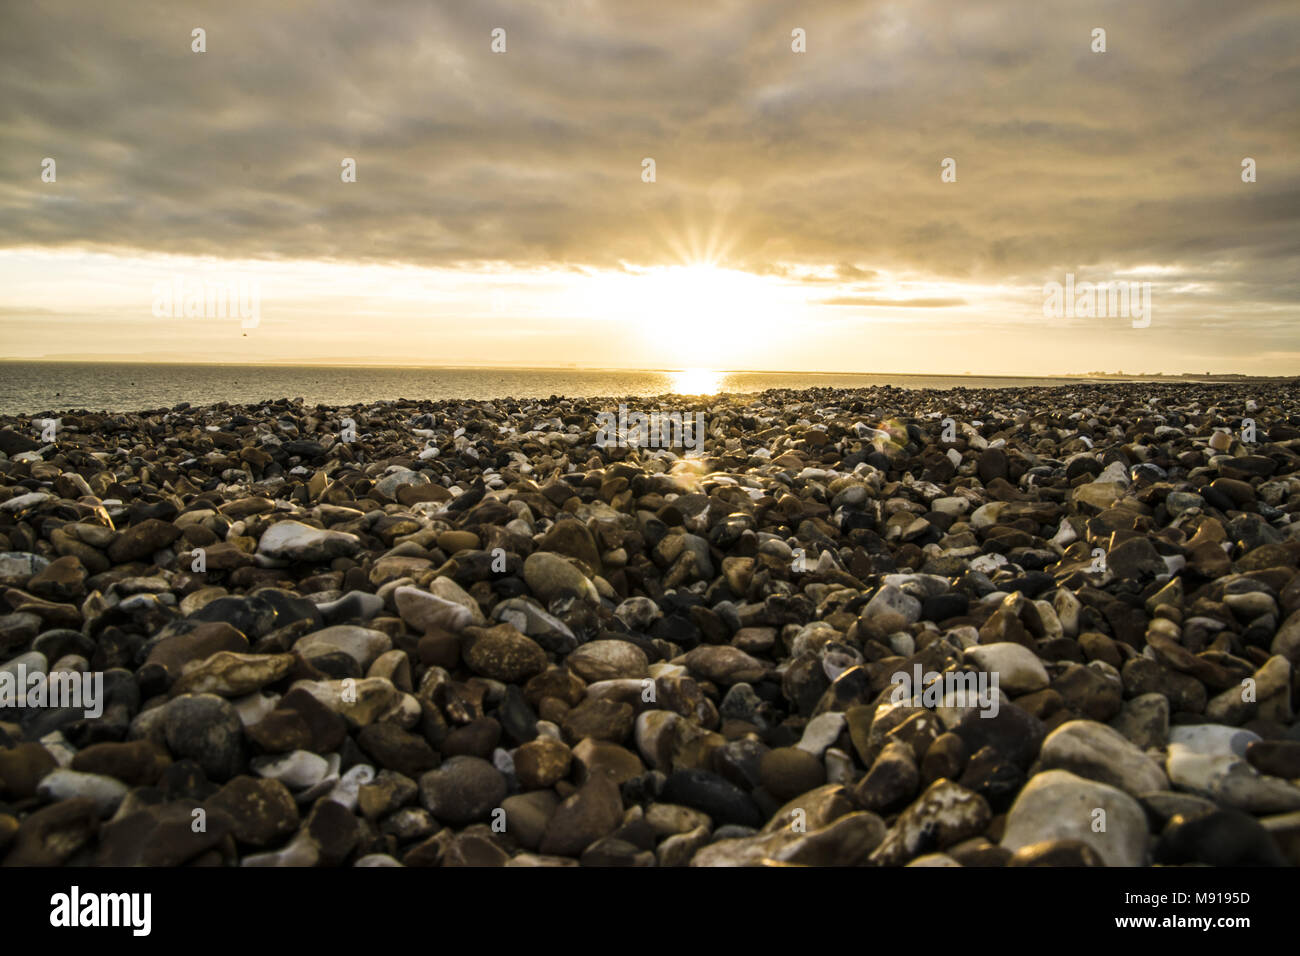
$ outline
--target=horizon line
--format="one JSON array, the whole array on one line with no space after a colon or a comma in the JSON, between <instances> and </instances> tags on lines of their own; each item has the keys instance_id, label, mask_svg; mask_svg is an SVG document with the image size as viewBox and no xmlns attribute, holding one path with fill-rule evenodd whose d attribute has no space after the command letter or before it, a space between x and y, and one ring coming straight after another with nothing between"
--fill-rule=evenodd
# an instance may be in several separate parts
<instances>
[{"instance_id":1,"label":"horizon line","mask_svg":"<svg viewBox=\"0 0 1300 956\"><path fill-rule=\"evenodd\" d=\"M27 363L68 364L214 366L261 368L385 368L398 369L581 372L641 372L674 373L692 371L698 367L680 367L541 365L416 364L384 361L369 362L320 360L300 362L284 361L201 361L147 358L114 357L94 357L78 358L42 356L38 357L0 357L0 364ZM773 369L708 368L703 370L718 374L880 376L904 378L986 378L1031 380L1116 378L1127 380L1149 378L1202 378L1231 377L1252 380L1286 380L1300 378L1300 375L1262 375L1231 371L1181 372L1132 372L1114 371L1068 372L1034 375L986 372L917 372Z\"/></svg>"}]
</instances>

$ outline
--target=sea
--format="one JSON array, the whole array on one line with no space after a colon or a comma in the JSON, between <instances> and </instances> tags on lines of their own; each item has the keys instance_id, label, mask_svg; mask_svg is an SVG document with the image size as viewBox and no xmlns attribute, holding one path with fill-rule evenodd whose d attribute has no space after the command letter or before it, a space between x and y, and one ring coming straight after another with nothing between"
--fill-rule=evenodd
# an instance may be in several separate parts
<instances>
[{"instance_id":1,"label":"sea","mask_svg":"<svg viewBox=\"0 0 1300 956\"><path fill-rule=\"evenodd\" d=\"M21 415L74 410L125 412L224 402L246 404L282 398L301 398L308 404L343 405L393 399L469 399L573 397L641 397L677 394L751 393L780 388L800 389L817 387L862 388L885 385L917 389L984 388L1066 385L1089 379L832 373L719 371L703 369L663 370L485 368L431 368L427 367L174 364L20 361L0 361L0 415Z\"/></svg>"}]
</instances>

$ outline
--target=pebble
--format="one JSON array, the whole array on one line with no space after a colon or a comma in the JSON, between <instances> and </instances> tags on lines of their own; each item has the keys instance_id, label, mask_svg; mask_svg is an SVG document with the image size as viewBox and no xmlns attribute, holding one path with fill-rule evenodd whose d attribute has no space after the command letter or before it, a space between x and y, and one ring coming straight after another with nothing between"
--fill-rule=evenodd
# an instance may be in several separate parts
<instances>
[{"instance_id":1,"label":"pebble","mask_svg":"<svg viewBox=\"0 0 1300 956\"><path fill-rule=\"evenodd\" d=\"M357 536L349 533L315 528L298 521L286 520L278 522L267 529L258 540L258 552L272 558L317 563L324 563L336 558L355 554L361 547L361 541Z\"/></svg>"},{"instance_id":2,"label":"pebble","mask_svg":"<svg viewBox=\"0 0 1300 956\"><path fill-rule=\"evenodd\" d=\"M500 806L507 793L506 779L492 764L482 758L471 756L454 756L444 762L441 766L422 775L419 780L421 804L436 818L450 824L459 825L487 819L493 809Z\"/></svg>"},{"instance_id":3,"label":"pebble","mask_svg":"<svg viewBox=\"0 0 1300 956\"><path fill-rule=\"evenodd\" d=\"M545 670L548 664L546 653L537 643L519 632L512 624L504 623L491 628L468 628L461 646L464 660L471 671L482 676L509 683L521 683Z\"/></svg>"},{"instance_id":4,"label":"pebble","mask_svg":"<svg viewBox=\"0 0 1300 956\"><path fill-rule=\"evenodd\" d=\"M764 788L775 798L784 802L823 784L826 778L825 768L817 756L797 747L785 747L771 750L764 754L760 762L760 779Z\"/></svg>"},{"instance_id":5,"label":"pebble","mask_svg":"<svg viewBox=\"0 0 1300 956\"><path fill-rule=\"evenodd\" d=\"M1160 765L1118 732L1102 724L1087 719L1065 722L1046 737L1041 747L1038 765L1044 770L1058 769L1117 787L1134 796L1168 788L1168 780Z\"/></svg>"},{"instance_id":6,"label":"pebble","mask_svg":"<svg viewBox=\"0 0 1300 956\"><path fill-rule=\"evenodd\" d=\"M968 648L964 652L964 659L973 666L996 677L999 689L1010 695L1027 694L1046 688L1050 682L1045 666L1032 650L1018 643L1001 642Z\"/></svg>"},{"instance_id":7,"label":"pebble","mask_svg":"<svg viewBox=\"0 0 1300 956\"><path fill-rule=\"evenodd\" d=\"M711 397L709 437L699 458L595 446L595 418L610 403L592 399L400 400L329 409L284 399L124 413L64 411L56 443L26 441L34 415L0 423L0 673L104 674L104 713L0 705L0 856L12 863L319 865L1109 865L1300 862L1294 667L1300 660L1299 504L1294 391L1280 384L1078 384L1059 389L791 391ZM918 668L947 680L997 676L997 694L972 703L953 692L892 703L891 676ZM189 809L208 807L208 833L189 832ZM1260 424L1253 446L1237 436L1244 415ZM357 441L337 440L342 417L359 423ZM944 418L957 421L956 441L942 441ZM1092 830L1092 810L1106 810L1106 831Z\"/></svg>"},{"instance_id":8,"label":"pebble","mask_svg":"<svg viewBox=\"0 0 1300 956\"><path fill-rule=\"evenodd\" d=\"M898 818L868 859L876 866L902 866L923 852L944 849L983 831L990 821L992 814L988 803L979 795L945 779L931 784Z\"/></svg>"},{"instance_id":9,"label":"pebble","mask_svg":"<svg viewBox=\"0 0 1300 956\"><path fill-rule=\"evenodd\" d=\"M238 773L244 763L243 726L236 709L227 700L212 694L189 694L172 699L165 707L162 719L167 749L175 756L193 759L210 779L223 782Z\"/></svg>"},{"instance_id":10,"label":"pebble","mask_svg":"<svg viewBox=\"0 0 1300 956\"><path fill-rule=\"evenodd\" d=\"M309 634L299 639L293 646L294 651L308 660L333 653L341 653L351 658L363 672L382 654L392 648L392 640L386 633L353 625L335 625Z\"/></svg>"},{"instance_id":11,"label":"pebble","mask_svg":"<svg viewBox=\"0 0 1300 956\"><path fill-rule=\"evenodd\" d=\"M400 586L393 591L393 599L403 621L418 631L428 631L435 628L457 633L476 622L472 612L459 603L411 586Z\"/></svg>"},{"instance_id":12,"label":"pebble","mask_svg":"<svg viewBox=\"0 0 1300 956\"><path fill-rule=\"evenodd\" d=\"M625 678L642 678L647 674L648 662L644 650L629 642L618 640L594 640L579 647L568 657L567 666L575 674L588 683Z\"/></svg>"},{"instance_id":13,"label":"pebble","mask_svg":"<svg viewBox=\"0 0 1300 956\"><path fill-rule=\"evenodd\" d=\"M127 785L113 777L60 768L42 778L37 788L37 796L49 802L80 798L85 798L93 801L101 818L111 816L126 797L128 790Z\"/></svg>"},{"instance_id":14,"label":"pebble","mask_svg":"<svg viewBox=\"0 0 1300 956\"><path fill-rule=\"evenodd\" d=\"M1032 777L1017 797L1008 814L1001 845L1013 851L1049 840L1078 840L1090 847L1109 866L1141 866L1146 862L1148 833L1146 815L1138 801L1122 790L1107 784L1085 779L1065 770L1047 770Z\"/></svg>"},{"instance_id":15,"label":"pebble","mask_svg":"<svg viewBox=\"0 0 1300 956\"><path fill-rule=\"evenodd\" d=\"M1183 864L1196 863L1224 867L1253 866L1287 866L1288 862L1269 831L1254 817L1237 811L1215 808L1205 812L1192 815L1177 814L1171 819L1161 834L1155 852L1155 861L1165 864Z\"/></svg>"},{"instance_id":16,"label":"pebble","mask_svg":"<svg viewBox=\"0 0 1300 956\"><path fill-rule=\"evenodd\" d=\"M539 847L541 854L576 857L592 844L611 833L622 819L623 809L622 800L617 786L604 775L593 775L577 791L560 803L548 820Z\"/></svg>"},{"instance_id":17,"label":"pebble","mask_svg":"<svg viewBox=\"0 0 1300 956\"><path fill-rule=\"evenodd\" d=\"M291 790L304 790L315 786L323 781L331 772L331 764L327 759L304 750L298 750L287 754L253 758L250 765L253 772L264 778L278 781Z\"/></svg>"},{"instance_id":18,"label":"pebble","mask_svg":"<svg viewBox=\"0 0 1300 956\"><path fill-rule=\"evenodd\" d=\"M293 835L299 826L299 810L288 787L281 780L256 778L242 775L231 779L207 801L207 806L224 812L232 821L231 832L238 841L253 847L268 847Z\"/></svg>"}]
</instances>

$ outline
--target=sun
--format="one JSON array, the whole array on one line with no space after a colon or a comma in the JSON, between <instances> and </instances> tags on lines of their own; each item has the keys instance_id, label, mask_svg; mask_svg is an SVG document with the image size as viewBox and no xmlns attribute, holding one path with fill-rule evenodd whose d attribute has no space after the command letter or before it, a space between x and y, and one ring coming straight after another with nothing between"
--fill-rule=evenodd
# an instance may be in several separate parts
<instances>
[{"instance_id":1,"label":"sun","mask_svg":"<svg viewBox=\"0 0 1300 956\"><path fill-rule=\"evenodd\" d=\"M695 260L682 264L645 266L623 263L619 270L607 270L575 280L569 299L571 313L614 324L609 334L618 337L629 352L623 366L639 368L741 370L773 365L798 346L809 316L806 286L772 275L760 275L715 264L708 260Z\"/></svg>"},{"instance_id":2,"label":"sun","mask_svg":"<svg viewBox=\"0 0 1300 956\"><path fill-rule=\"evenodd\" d=\"M681 356L674 363L689 368L737 368L757 338L777 333L791 317L769 281L750 273L703 264L649 268L637 275L632 292L643 334L663 342L665 338L674 345L673 354Z\"/></svg>"}]
</instances>

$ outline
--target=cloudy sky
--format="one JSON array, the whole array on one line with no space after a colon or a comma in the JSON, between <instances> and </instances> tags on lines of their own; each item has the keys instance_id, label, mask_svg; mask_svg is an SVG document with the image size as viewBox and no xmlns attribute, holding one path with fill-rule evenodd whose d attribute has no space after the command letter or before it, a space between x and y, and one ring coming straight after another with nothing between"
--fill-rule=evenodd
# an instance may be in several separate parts
<instances>
[{"instance_id":1,"label":"cloudy sky","mask_svg":"<svg viewBox=\"0 0 1300 956\"><path fill-rule=\"evenodd\" d=\"M199 361L315 361L1051 374L1096 370L1300 373L1300 7L1290 0L1107 2L636 0L84 3L5 0L0 6L0 356L161 356ZM1149 314L1044 314L1045 284L1068 282L1150 283ZM183 313L195 291L241 294L255 320ZM192 51L194 29L205 30L206 53ZM1093 29L1105 29L1105 52L1094 52ZM943 182L943 160L955 160L955 181ZM1258 181L1242 182L1248 156Z\"/></svg>"}]
</instances>

